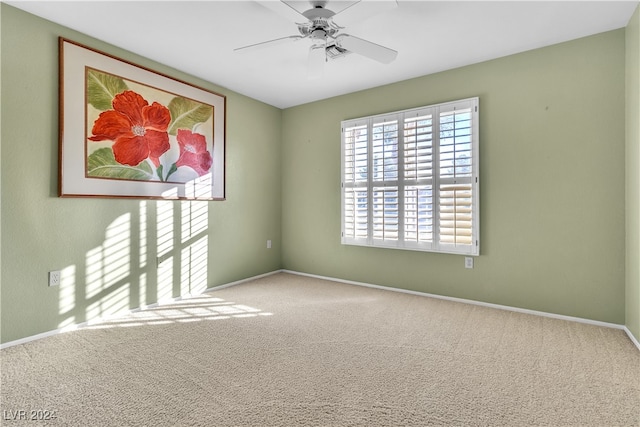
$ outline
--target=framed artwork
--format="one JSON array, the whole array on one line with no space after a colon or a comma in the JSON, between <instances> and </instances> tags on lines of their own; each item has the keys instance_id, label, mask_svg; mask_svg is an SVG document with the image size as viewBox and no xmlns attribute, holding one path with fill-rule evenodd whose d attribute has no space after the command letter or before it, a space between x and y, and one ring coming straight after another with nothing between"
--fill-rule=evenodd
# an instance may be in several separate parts
<instances>
[{"instance_id":1,"label":"framed artwork","mask_svg":"<svg viewBox=\"0 0 640 427\"><path fill-rule=\"evenodd\" d=\"M225 149L226 97L59 37L60 92L59 173L59 197L109 197L208 200L225 200Z\"/></svg>"}]
</instances>

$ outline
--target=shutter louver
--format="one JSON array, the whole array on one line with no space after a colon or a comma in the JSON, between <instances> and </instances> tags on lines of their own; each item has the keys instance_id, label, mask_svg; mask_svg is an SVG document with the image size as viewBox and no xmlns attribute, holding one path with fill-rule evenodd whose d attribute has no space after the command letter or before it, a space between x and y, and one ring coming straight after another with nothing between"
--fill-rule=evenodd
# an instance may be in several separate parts
<instances>
[{"instance_id":1,"label":"shutter louver","mask_svg":"<svg viewBox=\"0 0 640 427\"><path fill-rule=\"evenodd\" d=\"M405 187L404 196L404 231L405 229L404 237L405 241L416 242L433 242L433 207L432 188L429 184L422 186L413 186Z\"/></svg>"},{"instance_id":2,"label":"shutter louver","mask_svg":"<svg viewBox=\"0 0 640 427\"><path fill-rule=\"evenodd\" d=\"M368 227L367 214L368 210L367 195L367 188L350 188L345 190L344 197L344 231L345 237L356 239L362 239L367 237L368 231Z\"/></svg>"},{"instance_id":3,"label":"shutter louver","mask_svg":"<svg viewBox=\"0 0 640 427\"><path fill-rule=\"evenodd\" d=\"M368 136L367 127L363 125L345 129L344 157L344 182L348 183L363 182L367 182L368 158Z\"/></svg>"},{"instance_id":4,"label":"shutter louver","mask_svg":"<svg viewBox=\"0 0 640 427\"><path fill-rule=\"evenodd\" d=\"M465 109L458 111L448 111L440 114L440 160L440 179L448 178L471 177L472 160L471 141L472 136L471 121L471 109Z\"/></svg>"},{"instance_id":5,"label":"shutter louver","mask_svg":"<svg viewBox=\"0 0 640 427\"><path fill-rule=\"evenodd\" d=\"M373 188L373 235L374 239L389 240L398 240L399 217L398 212L398 191L397 187L389 187L385 188Z\"/></svg>"},{"instance_id":6,"label":"shutter louver","mask_svg":"<svg viewBox=\"0 0 640 427\"><path fill-rule=\"evenodd\" d=\"M432 177L432 142L433 138L432 131L432 120L431 115L425 116L405 120L404 129L404 178L410 180L418 180Z\"/></svg>"},{"instance_id":7,"label":"shutter louver","mask_svg":"<svg viewBox=\"0 0 640 427\"><path fill-rule=\"evenodd\" d=\"M458 185L440 185L440 228L439 232L440 236L440 242L455 245L472 245L472 188L471 184L462 184Z\"/></svg>"},{"instance_id":8,"label":"shutter louver","mask_svg":"<svg viewBox=\"0 0 640 427\"><path fill-rule=\"evenodd\" d=\"M396 120L373 124L372 135L373 181L397 181L398 177L398 124Z\"/></svg>"}]
</instances>

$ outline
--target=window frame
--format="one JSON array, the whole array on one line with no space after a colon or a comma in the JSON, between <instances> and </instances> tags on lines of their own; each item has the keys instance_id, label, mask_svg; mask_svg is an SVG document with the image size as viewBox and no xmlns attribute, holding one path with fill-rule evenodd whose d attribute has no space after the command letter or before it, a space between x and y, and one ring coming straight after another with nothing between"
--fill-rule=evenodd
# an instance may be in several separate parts
<instances>
[{"instance_id":1,"label":"window frame","mask_svg":"<svg viewBox=\"0 0 640 427\"><path fill-rule=\"evenodd\" d=\"M341 121L341 244L476 256L480 254L479 175L479 97L454 101ZM383 138L383 145L387 144L387 134L392 143L390 149L374 145L381 141L373 135L375 129L380 130L382 123L395 123L397 138L393 152L393 124ZM425 156L418 155L418 117L428 131L429 146L421 151ZM468 111L470 135L456 136L457 115L463 117ZM379 204L374 204L375 193L385 189L391 196L378 199ZM407 127L415 120L415 135L406 135ZM454 123L453 138L450 129L441 129L443 123ZM460 206L469 206L469 214L459 214ZM454 207L453 214L443 211L445 205ZM462 154L470 144L470 156L465 158ZM425 206L426 216L420 217L420 206ZM407 150L410 144L415 144L415 154ZM453 115L453 121L443 122L447 115ZM382 157L374 155L374 149L384 153ZM415 192L416 197L409 197L408 189ZM455 242L444 242L445 237L452 238ZM382 159L382 174L380 174L380 159ZM430 241L426 237L430 231L432 237ZM381 233L391 238L379 238ZM420 159L428 166L420 166ZM448 164L444 156L451 157ZM421 234L420 227L428 231ZM422 219L427 225L420 226ZM454 155L450 155L452 146Z\"/></svg>"}]
</instances>

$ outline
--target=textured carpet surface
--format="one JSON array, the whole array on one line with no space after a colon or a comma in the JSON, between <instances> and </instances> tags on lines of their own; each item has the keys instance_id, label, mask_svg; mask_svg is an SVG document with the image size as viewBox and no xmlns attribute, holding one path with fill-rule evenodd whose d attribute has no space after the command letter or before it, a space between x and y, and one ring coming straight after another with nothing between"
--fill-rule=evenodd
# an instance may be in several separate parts
<instances>
[{"instance_id":1,"label":"textured carpet surface","mask_svg":"<svg viewBox=\"0 0 640 427\"><path fill-rule=\"evenodd\" d=\"M640 354L623 331L483 307L332 282L288 274L277 274L175 303L149 309L74 331L1 350L1 393L2 425L118 426L522 426L640 426ZM47 421L30 420L34 418L56 417Z\"/></svg>"}]
</instances>

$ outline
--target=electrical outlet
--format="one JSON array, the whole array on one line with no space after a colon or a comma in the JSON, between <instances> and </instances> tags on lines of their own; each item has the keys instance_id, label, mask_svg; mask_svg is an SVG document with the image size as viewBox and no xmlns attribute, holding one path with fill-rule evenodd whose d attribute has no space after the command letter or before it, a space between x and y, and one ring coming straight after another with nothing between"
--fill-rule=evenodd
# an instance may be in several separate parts
<instances>
[{"instance_id":1,"label":"electrical outlet","mask_svg":"<svg viewBox=\"0 0 640 427\"><path fill-rule=\"evenodd\" d=\"M266 245L267 249L271 249L272 245L272 244L271 240L267 240L267 244Z\"/></svg>"},{"instance_id":2,"label":"electrical outlet","mask_svg":"<svg viewBox=\"0 0 640 427\"><path fill-rule=\"evenodd\" d=\"M474 259L471 257L465 257L465 268L470 269L472 269L474 265Z\"/></svg>"},{"instance_id":3,"label":"electrical outlet","mask_svg":"<svg viewBox=\"0 0 640 427\"><path fill-rule=\"evenodd\" d=\"M56 286L60 285L61 277L61 271L50 271L48 274L48 286Z\"/></svg>"}]
</instances>

